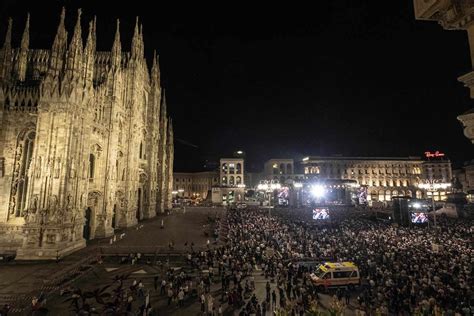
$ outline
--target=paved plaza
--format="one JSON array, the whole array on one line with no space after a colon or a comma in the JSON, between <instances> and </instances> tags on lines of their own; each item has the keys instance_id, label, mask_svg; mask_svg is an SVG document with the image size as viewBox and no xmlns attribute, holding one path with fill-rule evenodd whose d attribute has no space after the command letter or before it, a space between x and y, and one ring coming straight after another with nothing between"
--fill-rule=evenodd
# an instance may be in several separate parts
<instances>
[{"instance_id":1,"label":"paved plaza","mask_svg":"<svg viewBox=\"0 0 474 316\"><path fill-rule=\"evenodd\" d=\"M161 250L168 248L170 241L174 244L173 249L179 251L190 250L190 243L194 243L195 249L206 248L208 238L212 243L212 229L210 223L224 214L225 210L221 208L187 207L183 209L176 209L169 215L162 216L140 223L135 228L124 230L125 235L122 241L118 239L112 246L117 249L141 249L154 252L157 248ZM120 236L120 231L115 235ZM162 221L164 228L161 228Z\"/></svg>"},{"instance_id":2,"label":"paved plaza","mask_svg":"<svg viewBox=\"0 0 474 316\"><path fill-rule=\"evenodd\" d=\"M115 232L115 242L110 245L110 240L114 237L91 241L87 247L55 262L26 262L16 261L0 265L0 304L14 301L22 297L30 298L35 295L39 296L42 291L47 292L50 288L47 284L52 283L56 278L60 278L63 271L66 271L88 256L95 256L103 252L107 254L138 252L144 253L148 251L152 253L160 252L180 254L190 250L190 246L193 242L195 250L207 248L207 241L210 241L209 248L217 245L212 237L213 226L212 222L225 214L225 210L221 208L188 208L173 210L169 215L165 215L141 222L137 226ZM98 267L94 266L92 275L100 274L105 267L114 267L106 263ZM168 249L170 240L174 243L173 250ZM165 228L160 228L162 220ZM188 246L184 246L187 241ZM91 286L95 286L92 281Z\"/></svg>"},{"instance_id":3,"label":"paved plaza","mask_svg":"<svg viewBox=\"0 0 474 316\"><path fill-rule=\"evenodd\" d=\"M166 268L161 268L158 264L157 266L142 264L135 265L103 264L95 268L93 272L72 285L84 291L93 291L99 289L105 285L114 284L114 278L124 274L130 274L129 278L124 282L125 287L130 287L134 280L138 282L142 281L146 293L149 293L149 301L155 313L151 315L202 315L200 308L199 298L195 297L185 300L184 306L178 307L177 302L173 302L168 307L166 295L160 295L160 288L154 289L154 277L158 275L160 282L165 274ZM223 315L238 315L241 309L234 309L225 302L220 301L222 292L219 278L216 277L211 287L211 293L214 298L214 304L217 310L222 305ZM48 301L48 307L54 315L75 315L71 310L68 303L64 303L66 296L59 296L57 295ZM266 291L265 287L268 280L265 278L257 266L253 273L255 280L255 294L259 302L265 301ZM320 301L322 310L326 310L330 306L331 300L331 295L327 294L320 294ZM138 309L140 305L144 303L145 297L134 301L133 308ZM353 306L349 306L345 311L345 315L355 315ZM271 290L277 290L277 286L275 282L271 284ZM183 266L183 264L174 265L170 265L176 269L178 265ZM268 310L267 315L271 315Z\"/></svg>"}]
</instances>

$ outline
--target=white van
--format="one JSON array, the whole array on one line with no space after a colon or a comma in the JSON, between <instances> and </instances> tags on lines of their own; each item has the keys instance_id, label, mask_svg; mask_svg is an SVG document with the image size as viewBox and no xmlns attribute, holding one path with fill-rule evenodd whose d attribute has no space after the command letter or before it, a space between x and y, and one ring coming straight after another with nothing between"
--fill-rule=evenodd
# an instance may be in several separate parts
<instances>
[{"instance_id":1,"label":"white van","mask_svg":"<svg viewBox=\"0 0 474 316\"><path fill-rule=\"evenodd\" d=\"M350 262L339 262L335 263L331 262L325 262L318 267L317 271L311 274L310 275L311 282L321 290L330 287L341 287L346 286L352 289L360 285L360 274L358 268L354 263Z\"/></svg>"}]
</instances>

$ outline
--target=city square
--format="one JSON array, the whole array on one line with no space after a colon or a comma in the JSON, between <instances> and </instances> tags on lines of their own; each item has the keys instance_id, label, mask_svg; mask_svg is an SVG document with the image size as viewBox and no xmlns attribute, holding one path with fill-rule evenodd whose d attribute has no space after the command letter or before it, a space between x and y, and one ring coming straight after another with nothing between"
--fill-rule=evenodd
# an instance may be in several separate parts
<instances>
[{"instance_id":1,"label":"city square","mask_svg":"<svg viewBox=\"0 0 474 316\"><path fill-rule=\"evenodd\" d=\"M471 103L474 98L474 0L419 0L381 3L341 0L309 6L237 6L230 9L204 5L196 7L165 4L158 11L155 3L144 2L107 4L95 2L8 0L0 3L0 199L0 316L13 315L280 315L474 315L474 112Z\"/></svg>"}]
</instances>

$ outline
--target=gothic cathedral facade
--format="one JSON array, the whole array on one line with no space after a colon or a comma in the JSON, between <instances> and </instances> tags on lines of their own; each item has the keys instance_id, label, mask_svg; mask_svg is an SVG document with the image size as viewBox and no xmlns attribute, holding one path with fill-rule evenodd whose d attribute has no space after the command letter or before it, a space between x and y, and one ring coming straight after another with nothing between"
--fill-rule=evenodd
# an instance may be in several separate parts
<instances>
[{"instance_id":1,"label":"gothic cathedral facade","mask_svg":"<svg viewBox=\"0 0 474 316\"><path fill-rule=\"evenodd\" d=\"M18 48L12 48L12 23L10 19L0 59L0 252L15 251L17 259L50 259L65 255L84 247L88 239L112 236L115 229L136 225L139 220L153 217L171 207L174 147L172 122L167 113L166 102L160 83L160 72L156 53L150 72L145 59L142 26L136 21L130 52L122 51L118 20L114 42L111 51L96 51L96 20L90 21L85 46L83 42L80 9L70 41L65 26L65 10L63 9L51 50L33 49L29 48L29 14Z\"/></svg>"}]
</instances>

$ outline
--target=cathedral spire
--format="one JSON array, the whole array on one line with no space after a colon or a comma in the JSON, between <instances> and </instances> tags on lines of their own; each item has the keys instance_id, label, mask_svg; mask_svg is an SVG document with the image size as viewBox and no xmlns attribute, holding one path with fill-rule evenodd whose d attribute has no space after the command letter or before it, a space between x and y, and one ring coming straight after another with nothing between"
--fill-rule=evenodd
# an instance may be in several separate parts
<instances>
[{"instance_id":1,"label":"cathedral spire","mask_svg":"<svg viewBox=\"0 0 474 316\"><path fill-rule=\"evenodd\" d=\"M96 18L89 22L89 31L87 39L84 53L85 61L85 76L86 82L92 82L93 78L93 73L95 61L96 39L96 31L95 27L96 23Z\"/></svg>"},{"instance_id":2,"label":"cathedral spire","mask_svg":"<svg viewBox=\"0 0 474 316\"><path fill-rule=\"evenodd\" d=\"M173 122L171 117L168 117L168 135L170 135L172 137L174 131L173 130ZM169 144L170 145L172 145L170 141Z\"/></svg>"},{"instance_id":3,"label":"cathedral spire","mask_svg":"<svg viewBox=\"0 0 474 316\"><path fill-rule=\"evenodd\" d=\"M140 45L141 47L140 41L141 43L140 34L139 19L137 15L136 20L136 22L133 36L132 40L131 53L131 58L134 59L138 58L140 55L141 50Z\"/></svg>"},{"instance_id":4,"label":"cathedral spire","mask_svg":"<svg viewBox=\"0 0 474 316\"><path fill-rule=\"evenodd\" d=\"M53 43L53 48L52 46L53 53L57 53L61 51L64 51L67 45L67 34L64 21L65 21L65 9L63 6L60 18L60 22L58 26L57 32Z\"/></svg>"},{"instance_id":5,"label":"cathedral spire","mask_svg":"<svg viewBox=\"0 0 474 316\"><path fill-rule=\"evenodd\" d=\"M67 34L64 23L65 17L65 9L63 6L60 18L60 22L58 26L57 32L53 43L51 51L50 66L55 76L62 70L64 55L66 51L67 47Z\"/></svg>"},{"instance_id":6,"label":"cathedral spire","mask_svg":"<svg viewBox=\"0 0 474 316\"><path fill-rule=\"evenodd\" d=\"M156 53L156 49L155 51L154 49L153 62L151 70L151 77L152 85L160 86L160 73L158 57Z\"/></svg>"},{"instance_id":7,"label":"cathedral spire","mask_svg":"<svg viewBox=\"0 0 474 316\"><path fill-rule=\"evenodd\" d=\"M77 19L76 24L74 30L73 37L72 37L69 49L72 52L82 50L82 37L81 20L82 10L78 8Z\"/></svg>"},{"instance_id":8,"label":"cathedral spire","mask_svg":"<svg viewBox=\"0 0 474 316\"><path fill-rule=\"evenodd\" d=\"M74 31L69 48L68 53L67 69L69 70L69 74L73 76L80 72L81 69L83 48L82 38L81 21L81 16L82 12L81 9L78 9L76 25L75 26Z\"/></svg>"},{"instance_id":9,"label":"cathedral spire","mask_svg":"<svg viewBox=\"0 0 474 316\"><path fill-rule=\"evenodd\" d=\"M165 89L163 89L162 101L161 110L161 111L160 115L163 120L163 122L165 122L167 118L167 111L166 98Z\"/></svg>"},{"instance_id":10,"label":"cathedral spire","mask_svg":"<svg viewBox=\"0 0 474 316\"><path fill-rule=\"evenodd\" d=\"M140 55L143 59L144 57L144 45L143 30L143 26L144 25L140 24L140 45L141 43Z\"/></svg>"},{"instance_id":11,"label":"cathedral spire","mask_svg":"<svg viewBox=\"0 0 474 316\"><path fill-rule=\"evenodd\" d=\"M26 74L27 62L27 58L29 46L29 29L30 19L30 15L28 12L24 31L22 35L21 43L20 48L18 55L18 58L15 65L15 72L18 80L23 81L25 80Z\"/></svg>"},{"instance_id":12,"label":"cathedral spire","mask_svg":"<svg viewBox=\"0 0 474 316\"><path fill-rule=\"evenodd\" d=\"M116 68L116 69L120 68L121 62L121 51L120 30L120 23L119 19L117 19L117 23L115 37L114 42L112 48L112 67Z\"/></svg>"},{"instance_id":13,"label":"cathedral spire","mask_svg":"<svg viewBox=\"0 0 474 316\"><path fill-rule=\"evenodd\" d=\"M30 19L30 15L28 12L24 31L22 36L21 43L21 49L23 49L28 50L29 46L29 31Z\"/></svg>"},{"instance_id":14,"label":"cathedral spire","mask_svg":"<svg viewBox=\"0 0 474 316\"><path fill-rule=\"evenodd\" d=\"M8 20L8 26L7 30L3 47L5 49L11 49L11 45L12 29L12 20L10 17Z\"/></svg>"},{"instance_id":15,"label":"cathedral spire","mask_svg":"<svg viewBox=\"0 0 474 316\"><path fill-rule=\"evenodd\" d=\"M12 27L12 20L10 17L8 20L8 26L2 51L0 51L0 79L4 79L9 78L9 77L11 73L11 61L12 51L11 47Z\"/></svg>"},{"instance_id":16,"label":"cathedral spire","mask_svg":"<svg viewBox=\"0 0 474 316\"><path fill-rule=\"evenodd\" d=\"M86 42L85 53L88 54L95 51L96 45L96 38L95 19L96 19L94 16L94 20L90 21L89 24L89 29L88 36Z\"/></svg>"}]
</instances>

